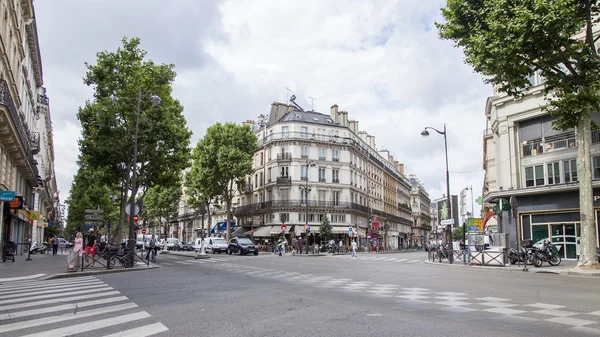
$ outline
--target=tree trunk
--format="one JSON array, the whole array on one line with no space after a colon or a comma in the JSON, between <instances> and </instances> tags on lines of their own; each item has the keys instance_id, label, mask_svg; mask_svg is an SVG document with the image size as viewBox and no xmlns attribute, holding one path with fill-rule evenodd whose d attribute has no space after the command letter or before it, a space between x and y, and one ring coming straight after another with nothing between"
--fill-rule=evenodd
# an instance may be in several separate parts
<instances>
[{"instance_id":1,"label":"tree trunk","mask_svg":"<svg viewBox=\"0 0 600 337\"><path fill-rule=\"evenodd\" d=\"M587 113L578 120L577 140L578 142L578 156L577 160L579 187L581 232L580 243L580 256L577 267L579 269L598 269L599 266L596 253L597 243L597 238L594 212L593 199L592 178L590 149L591 143L591 125L590 110L588 109Z\"/></svg>"},{"instance_id":2,"label":"tree trunk","mask_svg":"<svg viewBox=\"0 0 600 337\"><path fill-rule=\"evenodd\" d=\"M232 201L231 199L227 199L226 204L227 210L226 237L226 241L229 242L231 238L231 230L230 226L232 219L232 213L231 209Z\"/></svg>"}]
</instances>

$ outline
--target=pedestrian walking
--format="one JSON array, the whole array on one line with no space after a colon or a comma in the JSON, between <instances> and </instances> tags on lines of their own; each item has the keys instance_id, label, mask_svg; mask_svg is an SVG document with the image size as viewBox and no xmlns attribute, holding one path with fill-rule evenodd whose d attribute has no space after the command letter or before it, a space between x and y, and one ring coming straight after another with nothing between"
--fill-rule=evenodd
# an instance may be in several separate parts
<instances>
[{"instance_id":1,"label":"pedestrian walking","mask_svg":"<svg viewBox=\"0 0 600 337\"><path fill-rule=\"evenodd\" d=\"M57 255L59 241L56 235L55 235L52 240L52 243L53 255Z\"/></svg>"},{"instance_id":2,"label":"pedestrian walking","mask_svg":"<svg viewBox=\"0 0 600 337\"><path fill-rule=\"evenodd\" d=\"M85 248L86 257L85 255L86 264L89 265L89 255L91 252L92 256L92 268L96 267L95 266L95 264L96 246L97 242L93 229L90 228L88 233L86 249Z\"/></svg>"},{"instance_id":3,"label":"pedestrian walking","mask_svg":"<svg viewBox=\"0 0 600 337\"><path fill-rule=\"evenodd\" d=\"M286 242L283 238L279 238L277 247L278 245L279 256L282 256L283 253L285 248L285 242Z\"/></svg>"},{"instance_id":4,"label":"pedestrian walking","mask_svg":"<svg viewBox=\"0 0 600 337\"><path fill-rule=\"evenodd\" d=\"M356 248L357 250L357 244L355 240L352 240L351 246L352 250L352 258L357 257Z\"/></svg>"},{"instance_id":5,"label":"pedestrian walking","mask_svg":"<svg viewBox=\"0 0 600 337\"><path fill-rule=\"evenodd\" d=\"M298 249L298 241L295 236L292 240L292 254L295 255Z\"/></svg>"},{"instance_id":6,"label":"pedestrian walking","mask_svg":"<svg viewBox=\"0 0 600 337\"><path fill-rule=\"evenodd\" d=\"M300 237L298 239L298 247L299 251L298 251L300 255L302 254L303 246L303 239L304 238Z\"/></svg>"},{"instance_id":7,"label":"pedestrian walking","mask_svg":"<svg viewBox=\"0 0 600 337\"><path fill-rule=\"evenodd\" d=\"M77 232L76 237L74 241L74 245L73 250L71 253L72 255L72 260L69 264L69 270L73 271L77 271L79 269L82 258L83 248L83 239L82 234L81 232Z\"/></svg>"}]
</instances>

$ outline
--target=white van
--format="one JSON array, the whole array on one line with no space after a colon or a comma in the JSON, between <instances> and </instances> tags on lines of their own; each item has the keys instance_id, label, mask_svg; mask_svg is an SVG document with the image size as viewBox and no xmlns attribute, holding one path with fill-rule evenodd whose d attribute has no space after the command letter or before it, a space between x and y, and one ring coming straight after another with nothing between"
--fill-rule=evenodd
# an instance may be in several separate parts
<instances>
[{"instance_id":1,"label":"white van","mask_svg":"<svg viewBox=\"0 0 600 337\"><path fill-rule=\"evenodd\" d=\"M171 250L179 244L179 240L176 238L167 238L166 242L167 246L167 250Z\"/></svg>"},{"instance_id":2,"label":"white van","mask_svg":"<svg viewBox=\"0 0 600 337\"><path fill-rule=\"evenodd\" d=\"M225 239L217 237L210 237L204 239L204 245L206 253L223 253L227 251L228 245L227 241ZM202 239L199 238L195 240L194 249L198 253L201 249L201 243Z\"/></svg>"}]
</instances>

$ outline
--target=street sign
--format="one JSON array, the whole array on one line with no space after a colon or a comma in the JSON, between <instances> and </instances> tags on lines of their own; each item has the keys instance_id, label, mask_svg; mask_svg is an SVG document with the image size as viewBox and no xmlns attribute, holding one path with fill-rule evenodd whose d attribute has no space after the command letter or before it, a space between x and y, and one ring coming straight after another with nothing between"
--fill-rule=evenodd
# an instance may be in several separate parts
<instances>
[{"instance_id":1,"label":"street sign","mask_svg":"<svg viewBox=\"0 0 600 337\"><path fill-rule=\"evenodd\" d=\"M378 222L373 222L372 224L372 228L375 229L379 229L380 227L380 223Z\"/></svg>"},{"instance_id":2,"label":"street sign","mask_svg":"<svg viewBox=\"0 0 600 337\"><path fill-rule=\"evenodd\" d=\"M83 212L86 214L103 214L103 210L99 209L87 209Z\"/></svg>"},{"instance_id":3,"label":"street sign","mask_svg":"<svg viewBox=\"0 0 600 337\"><path fill-rule=\"evenodd\" d=\"M84 216L85 220L96 221L102 220L102 215L98 214L87 214Z\"/></svg>"},{"instance_id":4,"label":"street sign","mask_svg":"<svg viewBox=\"0 0 600 337\"><path fill-rule=\"evenodd\" d=\"M147 233L146 229L142 229L141 232L141 233L145 235Z\"/></svg>"},{"instance_id":5,"label":"street sign","mask_svg":"<svg viewBox=\"0 0 600 337\"><path fill-rule=\"evenodd\" d=\"M454 225L454 219L445 219L447 220L443 220L439 223L444 226L450 225Z\"/></svg>"},{"instance_id":6,"label":"street sign","mask_svg":"<svg viewBox=\"0 0 600 337\"><path fill-rule=\"evenodd\" d=\"M283 231L285 231L287 228L288 227L284 224L282 224L281 229Z\"/></svg>"},{"instance_id":7,"label":"street sign","mask_svg":"<svg viewBox=\"0 0 600 337\"><path fill-rule=\"evenodd\" d=\"M134 214L136 215L138 214L140 209L139 206L140 205L135 204L134 207ZM125 210L127 215L129 215L131 214L130 210L132 205L128 204Z\"/></svg>"},{"instance_id":8,"label":"street sign","mask_svg":"<svg viewBox=\"0 0 600 337\"><path fill-rule=\"evenodd\" d=\"M310 231L311 229L310 225L308 225L307 231Z\"/></svg>"},{"instance_id":9,"label":"street sign","mask_svg":"<svg viewBox=\"0 0 600 337\"><path fill-rule=\"evenodd\" d=\"M0 201L8 202L12 202L15 198L15 191L0 191Z\"/></svg>"},{"instance_id":10,"label":"street sign","mask_svg":"<svg viewBox=\"0 0 600 337\"><path fill-rule=\"evenodd\" d=\"M352 232L352 227L349 227L348 230L350 232Z\"/></svg>"},{"instance_id":11,"label":"street sign","mask_svg":"<svg viewBox=\"0 0 600 337\"><path fill-rule=\"evenodd\" d=\"M139 220L139 215L135 214L137 215L134 215L134 221L136 224ZM128 221L130 221L130 217L128 215Z\"/></svg>"},{"instance_id":12,"label":"street sign","mask_svg":"<svg viewBox=\"0 0 600 337\"><path fill-rule=\"evenodd\" d=\"M87 223L83 225L83 228L87 230L93 228L94 226L94 225L90 223Z\"/></svg>"}]
</instances>

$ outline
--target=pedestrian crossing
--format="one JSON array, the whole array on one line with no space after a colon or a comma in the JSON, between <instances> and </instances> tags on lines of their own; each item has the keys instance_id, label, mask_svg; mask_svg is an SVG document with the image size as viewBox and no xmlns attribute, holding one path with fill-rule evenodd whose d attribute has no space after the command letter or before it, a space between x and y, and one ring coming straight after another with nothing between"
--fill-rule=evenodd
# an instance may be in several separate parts
<instances>
[{"instance_id":1,"label":"pedestrian crossing","mask_svg":"<svg viewBox=\"0 0 600 337\"><path fill-rule=\"evenodd\" d=\"M187 265L213 264L218 263L229 262L239 260L250 260L270 258L276 256L269 254L262 254L264 255L250 256L242 256L236 255L232 256L226 255L212 255L207 259L185 259L187 260L170 259L162 261L157 261L157 264L164 266Z\"/></svg>"},{"instance_id":2,"label":"pedestrian crossing","mask_svg":"<svg viewBox=\"0 0 600 337\"><path fill-rule=\"evenodd\" d=\"M377 255L358 255L355 259L350 255L328 255L328 257L332 258L353 259L357 260L374 261L386 262L403 263L412 264L416 263L423 262L423 260L402 258Z\"/></svg>"},{"instance_id":3,"label":"pedestrian crossing","mask_svg":"<svg viewBox=\"0 0 600 337\"><path fill-rule=\"evenodd\" d=\"M87 336L137 336L141 337L155 335L168 331L167 327L153 319L149 313L140 309L137 304L110 286L95 277L78 277L74 278L42 281L31 280L0 282L0 336L25 336L29 337L54 336L70 336L83 333Z\"/></svg>"}]
</instances>

